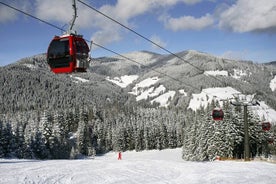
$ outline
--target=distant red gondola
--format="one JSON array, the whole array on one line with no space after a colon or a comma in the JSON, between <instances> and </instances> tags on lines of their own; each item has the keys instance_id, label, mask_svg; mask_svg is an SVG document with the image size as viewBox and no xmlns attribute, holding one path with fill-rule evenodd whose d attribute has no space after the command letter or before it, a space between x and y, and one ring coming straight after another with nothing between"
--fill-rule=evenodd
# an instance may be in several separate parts
<instances>
[{"instance_id":1,"label":"distant red gondola","mask_svg":"<svg viewBox=\"0 0 276 184\"><path fill-rule=\"evenodd\" d=\"M273 137L269 137L268 139L268 143L271 144L275 143L274 142L274 138Z\"/></svg>"},{"instance_id":2,"label":"distant red gondola","mask_svg":"<svg viewBox=\"0 0 276 184\"><path fill-rule=\"evenodd\" d=\"M262 122L262 130L265 131L269 131L271 127L271 126L270 122Z\"/></svg>"},{"instance_id":3,"label":"distant red gondola","mask_svg":"<svg viewBox=\"0 0 276 184\"><path fill-rule=\"evenodd\" d=\"M212 113L213 120L218 121L223 120L224 116L224 113L222 109L214 109Z\"/></svg>"}]
</instances>

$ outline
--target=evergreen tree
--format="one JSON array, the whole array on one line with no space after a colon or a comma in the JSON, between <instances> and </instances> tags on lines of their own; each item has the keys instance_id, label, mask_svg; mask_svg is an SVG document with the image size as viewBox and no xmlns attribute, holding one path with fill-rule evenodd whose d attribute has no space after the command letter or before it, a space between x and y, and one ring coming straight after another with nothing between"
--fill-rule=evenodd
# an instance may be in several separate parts
<instances>
[{"instance_id":1,"label":"evergreen tree","mask_svg":"<svg viewBox=\"0 0 276 184\"><path fill-rule=\"evenodd\" d=\"M15 143L16 147L15 151L16 157L20 158L24 158L24 152L26 149L27 145L25 143L24 134L23 127L21 125L17 124L15 134Z\"/></svg>"},{"instance_id":2,"label":"evergreen tree","mask_svg":"<svg viewBox=\"0 0 276 184\"><path fill-rule=\"evenodd\" d=\"M34 139L31 140L31 147L32 153L33 153L35 158L40 159L45 159L49 157L49 150L48 150L46 145L45 142L46 142L44 136L43 138L43 134L41 132L37 132L35 135Z\"/></svg>"},{"instance_id":3,"label":"evergreen tree","mask_svg":"<svg viewBox=\"0 0 276 184\"><path fill-rule=\"evenodd\" d=\"M11 157L15 156L14 149L15 149L15 145L13 144L15 144L14 137L12 132L12 128L10 123L6 123L6 125L2 130L2 138L1 143L2 141L2 150L4 157Z\"/></svg>"},{"instance_id":4,"label":"evergreen tree","mask_svg":"<svg viewBox=\"0 0 276 184\"><path fill-rule=\"evenodd\" d=\"M50 150L52 146L51 145L53 142L54 137L53 136L53 124L51 116L49 112L45 110L42 115L41 118L41 123L40 121L42 128L42 135L45 142L45 144L48 150Z\"/></svg>"},{"instance_id":5,"label":"evergreen tree","mask_svg":"<svg viewBox=\"0 0 276 184\"><path fill-rule=\"evenodd\" d=\"M4 143L3 130L3 128L4 130L2 121L0 118L0 158L3 158L4 156L4 150L3 152L4 148L4 144L2 143Z\"/></svg>"}]
</instances>

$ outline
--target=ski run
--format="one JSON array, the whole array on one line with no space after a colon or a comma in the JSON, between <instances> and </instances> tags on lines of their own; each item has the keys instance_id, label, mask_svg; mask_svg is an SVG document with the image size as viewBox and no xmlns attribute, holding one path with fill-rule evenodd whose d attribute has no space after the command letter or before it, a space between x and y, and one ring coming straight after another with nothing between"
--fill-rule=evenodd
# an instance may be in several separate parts
<instances>
[{"instance_id":1,"label":"ski run","mask_svg":"<svg viewBox=\"0 0 276 184\"><path fill-rule=\"evenodd\" d=\"M153 184L179 184L183 183L192 184L266 184L276 184L276 164L259 161L253 161L247 162L241 161L224 161L202 162L188 162L181 159L181 150L180 148L177 149L170 149L159 151L158 150L141 152L129 151L122 153L122 160L117 160L118 153L112 152L94 158L88 158L76 160L36 160L0 159L0 184L46 183L81 184L85 183L106 184L135 184L144 184L148 183Z\"/></svg>"}]
</instances>

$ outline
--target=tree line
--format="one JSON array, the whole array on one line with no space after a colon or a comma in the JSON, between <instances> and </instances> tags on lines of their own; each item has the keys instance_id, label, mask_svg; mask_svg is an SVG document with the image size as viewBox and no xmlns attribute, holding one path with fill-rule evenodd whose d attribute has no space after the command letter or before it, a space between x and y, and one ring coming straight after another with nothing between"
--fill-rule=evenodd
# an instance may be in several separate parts
<instances>
[{"instance_id":1,"label":"tree line","mask_svg":"<svg viewBox=\"0 0 276 184\"><path fill-rule=\"evenodd\" d=\"M123 107L119 105L111 105L103 109L85 106L57 111L51 111L47 110L41 111L24 112L17 114L7 114L0 116L0 157L5 158L52 159L58 159L79 158L85 156L93 156L111 151L121 151L134 150L138 151L155 149L159 150L171 148L183 147L183 159L187 160L200 161L212 160L217 156L235 158L239 158L243 156L243 114L242 109L236 108L226 103L223 107L225 113L225 117L223 121L213 121L211 115L212 107L219 105L214 102L206 108L202 108L196 112L189 111L179 108L159 108ZM268 140L272 138L275 133L274 129L267 132L262 130L258 119L249 112L250 140L251 156L262 155L275 154L275 144L269 144Z\"/></svg>"}]
</instances>

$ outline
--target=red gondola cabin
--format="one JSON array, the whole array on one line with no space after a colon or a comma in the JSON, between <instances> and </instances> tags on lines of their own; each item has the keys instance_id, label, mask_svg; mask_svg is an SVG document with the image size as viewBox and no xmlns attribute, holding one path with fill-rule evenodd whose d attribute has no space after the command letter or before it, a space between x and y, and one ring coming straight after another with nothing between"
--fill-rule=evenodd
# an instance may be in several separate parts
<instances>
[{"instance_id":1,"label":"red gondola cabin","mask_svg":"<svg viewBox=\"0 0 276 184\"><path fill-rule=\"evenodd\" d=\"M51 42L48 48L47 55L47 61L51 69L54 73L64 73L81 72L85 72L86 70L89 66L89 48L86 42L82 37L81 35L69 34L61 36L55 36Z\"/></svg>"},{"instance_id":2,"label":"red gondola cabin","mask_svg":"<svg viewBox=\"0 0 276 184\"><path fill-rule=\"evenodd\" d=\"M268 143L271 144L275 143L274 142L274 138L273 137L269 137L268 139Z\"/></svg>"},{"instance_id":3,"label":"red gondola cabin","mask_svg":"<svg viewBox=\"0 0 276 184\"><path fill-rule=\"evenodd\" d=\"M262 130L265 131L269 131L271 127L271 126L270 122L262 122Z\"/></svg>"},{"instance_id":4,"label":"red gondola cabin","mask_svg":"<svg viewBox=\"0 0 276 184\"><path fill-rule=\"evenodd\" d=\"M213 120L218 121L223 120L224 116L224 114L222 110L223 109L214 109L212 113Z\"/></svg>"}]
</instances>

